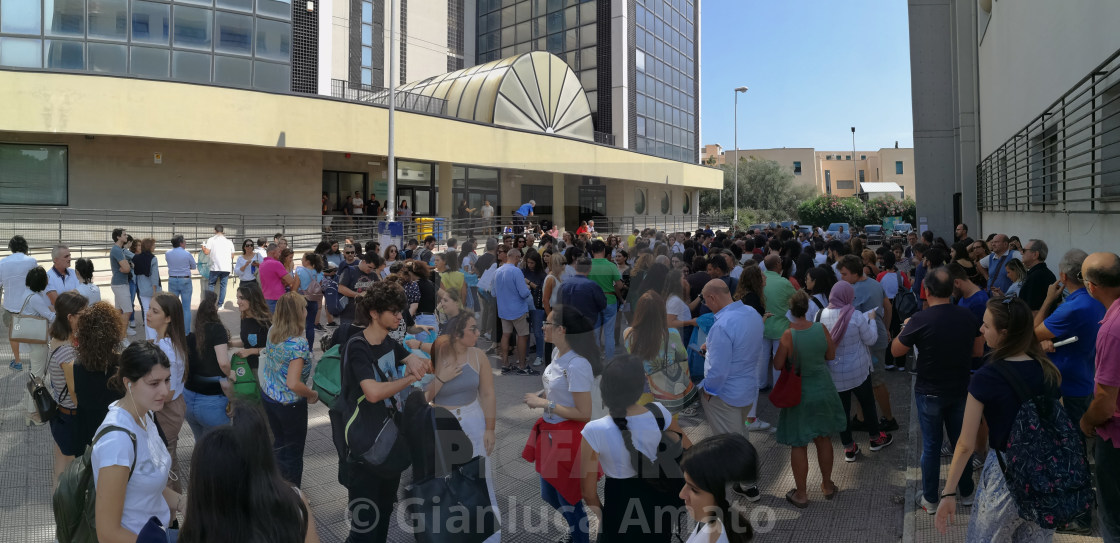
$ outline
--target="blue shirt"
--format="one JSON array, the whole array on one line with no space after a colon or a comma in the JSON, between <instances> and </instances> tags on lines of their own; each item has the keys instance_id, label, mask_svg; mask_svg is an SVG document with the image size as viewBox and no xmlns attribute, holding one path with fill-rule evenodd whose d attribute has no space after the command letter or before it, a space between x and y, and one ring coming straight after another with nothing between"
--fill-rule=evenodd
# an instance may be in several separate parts
<instances>
[{"instance_id":1,"label":"blue shirt","mask_svg":"<svg viewBox=\"0 0 1120 543\"><path fill-rule=\"evenodd\" d=\"M168 273L170 277L190 277L192 269L197 269L197 263L192 255L181 247L171 249L165 255L165 261L168 268Z\"/></svg>"},{"instance_id":2,"label":"blue shirt","mask_svg":"<svg viewBox=\"0 0 1120 543\"><path fill-rule=\"evenodd\" d=\"M1006 293L1011 285L1011 281L1006 272L1006 265L1011 259L1022 258L1020 254L1013 250L1009 250L1003 257L997 257L994 253L990 255L988 264L989 278L988 284L989 288L995 287Z\"/></svg>"},{"instance_id":3,"label":"blue shirt","mask_svg":"<svg viewBox=\"0 0 1120 543\"><path fill-rule=\"evenodd\" d=\"M507 263L497 269L493 281L492 290L495 294L499 318L506 320L515 320L527 313L532 306L531 294L522 271L515 265Z\"/></svg>"},{"instance_id":4,"label":"blue shirt","mask_svg":"<svg viewBox=\"0 0 1120 543\"><path fill-rule=\"evenodd\" d=\"M983 322L983 316L986 310L987 303L989 300L989 295L984 290L980 290L971 296L958 300L957 305L964 307L970 310L976 318L977 322Z\"/></svg>"},{"instance_id":5,"label":"blue shirt","mask_svg":"<svg viewBox=\"0 0 1120 543\"><path fill-rule=\"evenodd\" d=\"M515 212L515 214L525 217L528 217L533 211L533 206L528 203L524 203Z\"/></svg>"},{"instance_id":6,"label":"blue shirt","mask_svg":"<svg viewBox=\"0 0 1120 543\"><path fill-rule=\"evenodd\" d=\"M1094 391L1094 381L1096 341L1101 322L1107 309L1098 301L1090 296L1086 288L1081 288L1067 295L1065 301L1042 323L1055 336L1052 341L1057 342L1077 335L1078 341L1055 349L1049 356L1062 375L1061 390L1063 396L1074 397L1092 396Z\"/></svg>"},{"instance_id":7,"label":"blue shirt","mask_svg":"<svg viewBox=\"0 0 1120 543\"><path fill-rule=\"evenodd\" d=\"M606 307L607 303L602 288L596 283L590 280L585 276L577 274L564 280L560 287L559 304L573 306L594 326L600 314Z\"/></svg>"},{"instance_id":8,"label":"blue shirt","mask_svg":"<svg viewBox=\"0 0 1120 543\"><path fill-rule=\"evenodd\" d=\"M707 335L707 354L704 365L705 373L701 386L707 393L718 397L730 406L743 407L754 404L757 400L757 368L763 356L763 320L755 309L745 304L732 302L715 314L715 321Z\"/></svg>"}]
</instances>

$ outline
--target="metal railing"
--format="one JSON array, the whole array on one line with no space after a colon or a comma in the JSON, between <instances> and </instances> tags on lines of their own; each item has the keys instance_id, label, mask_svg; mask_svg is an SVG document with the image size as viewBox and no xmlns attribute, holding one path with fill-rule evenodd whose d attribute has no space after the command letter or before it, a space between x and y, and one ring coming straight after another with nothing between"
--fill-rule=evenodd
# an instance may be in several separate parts
<instances>
[{"instance_id":1,"label":"metal railing","mask_svg":"<svg viewBox=\"0 0 1120 543\"><path fill-rule=\"evenodd\" d=\"M1120 214L1120 207L1114 204L1120 200L1120 84L1120 50L1118 50L980 163L977 167L977 208L982 211L991 211Z\"/></svg>"},{"instance_id":2,"label":"metal railing","mask_svg":"<svg viewBox=\"0 0 1120 543\"><path fill-rule=\"evenodd\" d=\"M616 146L616 139L614 134L604 132L594 131L594 141L597 143L613 146Z\"/></svg>"},{"instance_id":3,"label":"metal railing","mask_svg":"<svg viewBox=\"0 0 1120 543\"><path fill-rule=\"evenodd\" d=\"M350 101L388 107L388 89L367 85L355 84L345 80L332 79L332 96ZM396 108L401 110L436 115L446 115L446 100L409 92L396 91L394 99Z\"/></svg>"}]
</instances>

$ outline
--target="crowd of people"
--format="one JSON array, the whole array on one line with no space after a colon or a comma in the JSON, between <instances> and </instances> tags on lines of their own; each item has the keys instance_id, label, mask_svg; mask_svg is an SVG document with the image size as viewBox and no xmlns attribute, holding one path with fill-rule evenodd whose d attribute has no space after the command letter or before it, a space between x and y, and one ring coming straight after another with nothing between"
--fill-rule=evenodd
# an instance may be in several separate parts
<instances>
[{"instance_id":1,"label":"crowd of people","mask_svg":"<svg viewBox=\"0 0 1120 543\"><path fill-rule=\"evenodd\" d=\"M1080 450L1095 455L1097 519L1107 541L1120 536L1120 407L1119 257L1111 253L1067 252L1051 271L1045 241L995 234L980 242L959 225L950 244L929 231L871 249L856 235L844 240L786 230L669 233L648 229L604 237L591 229L548 233L522 223L522 232L481 239L409 240L402 246L326 238L297 261L285 237L244 241L238 253L220 225L202 246L208 282L192 312L192 278L200 260L175 235L160 265L153 238L136 240L117 228L108 257L114 301L100 301L89 258L70 266L70 250L54 246L49 270L38 265L22 236L14 236L0 265L5 325L28 316L49 322L49 342L12 342L11 369L45 377L56 407L48 420L25 398L27 425L49 423L55 446L55 479L91 445L98 500L96 531L102 541L133 541L153 517L185 541L316 541L312 510L301 492L309 404L328 402L339 459L339 478L350 494L351 541L386 541L403 471L411 463L414 477L481 463L496 526L481 529L495 542L502 535L491 466L499 426L494 390L500 379L538 378L543 386L522 401L542 414L529 429L522 457L540 473L540 495L569 525L564 541L589 542L588 514L599 519L599 541L669 540L676 518L659 516L657 507L683 507L697 523L688 542L747 541L753 532L736 500L759 501L759 468L750 433L769 433L789 450L795 485L784 497L794 508L808 508L816 496L832 501L842 489L833 479L833 437L838 435L846 463L862 461L861 436L872 454L892 445L897 428L887 382L890 372L912 372L922 446L922 490L914 501L944 529L961 505L984 504L971 512L968 540L1046 540L1056 529L1086 530L1092 517L1082 515L1058 526L1026 520L1003 469L1021 407L1035 397L1059 398ZM351 426L382 438L382 424L403 414L399 428L411 458L402 466L392 465L397 446L375 461L351 444ZM340 359L340 389L329 399L309 376L332 352ZM185 421L196 439L189 482L180 478L177 438ZM231 334L219 317L230 275L237 279L238 334ZM713 436L693 444L678 419L701 416ZM450 427L469 453L446 461L443 454ZM810 443L822 478L819 492L807 489ZM356 506L372 502L381 513L371 528ZM762 420L759 404L766 397L780 410L776 419ZM953 455L948 481L939 490L942 455ZM628 518L643 510L644 524Z\"/></svg>"}]
</instances>

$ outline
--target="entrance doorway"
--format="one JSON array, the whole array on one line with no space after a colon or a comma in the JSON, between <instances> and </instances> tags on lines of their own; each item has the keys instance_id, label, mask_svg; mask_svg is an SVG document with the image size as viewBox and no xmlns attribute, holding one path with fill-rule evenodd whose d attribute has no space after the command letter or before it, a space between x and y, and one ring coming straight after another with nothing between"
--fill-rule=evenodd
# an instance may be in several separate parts
<instances>
[{"instance_id":1,"label":"entrance doorway","mask_svg":"<svg viewBox=\"0 0 1120 543\"><path fill-rule=\"evenodd\" d=\"M400 206L401 201L407 201L409 208L412 212L413 216L428 216L433 214L431 208L431 198L432 192L429 188L406 187L400 187L397 191L397 197L396 206Z\"/></svg>"},{"instance_id":2,"label":"entrance doorway","mask_svg":"<svg viewBox=\"0 0 1120 543\"><path fill-rule=\"evenodd\" d=\"M579 210L578 217L578 221L581 222L589 220L595 220L597 230L607 231L611 226L606 219L606 186L596 185L583 185L579 186L578 199Z\"/></svg>"},{"instance_id":3,"label":"entrance doorway","mask_svg":"<svg viewBox=\"0 0 1120 543\"><path fill-rule=\"evenodd\" d=\"M323 171L322 192L328 194L328 214L335 215L343 215L350 214L349 206L356 190L360 193L363 200L367 199L369 194L368 178L366 173L356 172L330 171Z\"/></svg>"}]
</instances>

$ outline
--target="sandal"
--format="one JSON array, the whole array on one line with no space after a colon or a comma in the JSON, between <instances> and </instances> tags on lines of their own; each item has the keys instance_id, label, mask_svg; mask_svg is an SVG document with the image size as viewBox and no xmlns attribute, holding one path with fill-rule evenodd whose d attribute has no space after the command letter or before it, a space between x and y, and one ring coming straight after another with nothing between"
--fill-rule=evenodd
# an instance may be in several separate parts
<instances>
[{"instance_id":1,"label":"sandal","mask_svg":"<svg viewBox=\"0 0 1120 543\"><path fill-rule=\"evenodd\" d=\"M833 491L825 493L822 484L822 491L823 495L826 500L830 500L834 499L840 490L837 485L833 482L831 486L832 490Z\"/></svg>"},{"instance_id":2,"label":"sandal","mask_svg":"<svg viewBox=\"0 0 1120 543\"><path fill-rule=\"evenodd\" d=\"M804 509L808 507L809 501L801 502L796 501L794 497L797 491L796 489L791 489L785 496L786 500L791 504L800 509Z\"/></svg>"}]
</instances>

